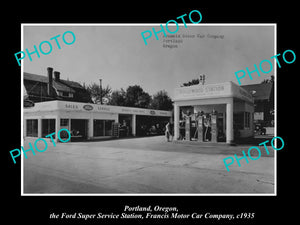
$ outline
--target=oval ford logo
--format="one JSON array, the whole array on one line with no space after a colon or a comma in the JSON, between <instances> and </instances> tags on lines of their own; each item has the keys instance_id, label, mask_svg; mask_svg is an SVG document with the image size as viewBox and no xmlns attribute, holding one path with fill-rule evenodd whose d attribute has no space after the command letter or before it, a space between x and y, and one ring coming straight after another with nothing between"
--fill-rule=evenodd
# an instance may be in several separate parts
<instances>
[{"instance_id":1,"label":"oval ford logo","mask_svg":"<svg viewBox=\"0 0 300 225\"><path fill-rule=\"evenodd\" d=\"M89 105L84 105L83 108L88 111L93 110L93 106Z\"/></svg>"},{"instance_id":2,"label":"oval ford logo","mask_svg":"<svg viewBox=\"0 0 300 225\"><path fill-rule=\"evenodd\" d=\"M155 111L151 110L150 113L151 115L155 115Z\"/></svg>"}]
</instances>

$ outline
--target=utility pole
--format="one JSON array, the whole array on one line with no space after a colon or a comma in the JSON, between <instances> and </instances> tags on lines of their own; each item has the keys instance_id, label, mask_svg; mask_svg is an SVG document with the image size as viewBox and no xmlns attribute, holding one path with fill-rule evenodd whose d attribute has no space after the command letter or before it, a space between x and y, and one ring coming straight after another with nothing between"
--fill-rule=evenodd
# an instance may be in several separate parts
<instances>
[{"instance_id":1,"label":"utility pole","mask_svg":"<svg viewBox=\"0 0 300 225\"><path fill-rule=\"evenodd\" d=\"M102 79L99 79L100 83L100 103L102 106Z\"/></svg>"}]
</instances>

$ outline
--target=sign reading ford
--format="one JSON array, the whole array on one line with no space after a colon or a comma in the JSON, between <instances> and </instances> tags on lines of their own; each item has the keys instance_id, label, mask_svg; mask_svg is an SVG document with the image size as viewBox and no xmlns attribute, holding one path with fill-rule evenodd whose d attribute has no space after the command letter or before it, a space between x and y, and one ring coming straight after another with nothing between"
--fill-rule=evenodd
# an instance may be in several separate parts
<instances>
[{"instance_id":1,"label":"sign reading ford","mask_svg":"<svg viewBox=\"0 0 300 225\"><path fill-rule=\"evenodd\" d=\"M84 105L83 108L84 109L88 111L89 111L93 110L93 106L91 105Z\"/></svg>"}]
</instances>

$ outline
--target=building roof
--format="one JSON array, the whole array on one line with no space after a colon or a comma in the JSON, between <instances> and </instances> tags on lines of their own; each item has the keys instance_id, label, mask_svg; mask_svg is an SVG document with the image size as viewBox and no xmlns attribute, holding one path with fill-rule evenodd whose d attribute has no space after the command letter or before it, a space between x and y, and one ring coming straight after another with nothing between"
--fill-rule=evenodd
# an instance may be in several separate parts
<instances>
[{"instance_id":1,"label":"building roof","mask_svg":"<svg viewBox=\"0 0 300 225\"><path fill-rule=\"evenodd\" d=\"M53 87L58 91L68 92L75 93L75 91L71 88L61 82L56 82L58 81L53 80Z\"/></svg>"},{"instance_id":2,"label":"building roof","mask_svg":"<svg viewBox=\"0 0 300 225\"><path fill-rule=\"evenodd\" d=\"M273 85L273 83L261 83L259 84L244 85L240 86L242 87L250 93L251 93L255 100L269 100L271 96Z\"/></svg>"},{"instance_id":3,"label":"building roof","mask_svg":"<svg viewBox=\"0 0 300 225\"><path fill-rule=\"evenodd\" d=\"M59 81L55 81L55 79L53 79L53 87L58 91L69 92L74 93L75 91L70 87L74 86L76 87L79 85L81 88L80 84L76 85L76 82L71 82L65 81L60 79ZM44 76L33 74L28 73L24 72L24 80L29 80L44 83L48 83L48 77L46 76Z\"/></svg>"},{"instance_id":4,"label":"building roof","mask_svg":"<svg viewBox=\"0 0 300 225\"><path fill-rule=\"evenodd\" d=\"M56 90L50 95L47 90L47 86L49 82L48 76L39 75L25 72L23 73L24 85L25 89L27 93L28 97L32 98L32 100L37 101L41 101L59 99L63 99L65 98L70 99L70 97L59 96L57 91L70 93L74 94L72 98L73 101L86 102L90 102L90 97L88 92L77 82L61 79L56 80L54 76L52 80L52 84L51 88Z\"/></svg>"},{"instance_id":5,"label":"building roof","mask_svg":"<svg viewBox=\"0 0 300 225\"><path fill-rule=\"evenodd\" d=\"M38 81L39 82L48 83L48 77L46 76L38 75L25 72L23 74L24 76L24 80Z\"/></svg>"},{"instance_id":6,"label":"building roof","mask_svg":"<svg viewBox=\"0 0 300 225\"><path fill-rule=\"evenodd\" d=\"M33 74L25 72L24 73L24 80L28 80L41 82L44 83L48 83L48 77L46 76ZM78 88L83 89L83 87L77 82L62 79L58 80L60 81L59 83L63 85L64 84L72 88ZM54 78L53 81L55 81Z\"/></svg>"}]
</instances>

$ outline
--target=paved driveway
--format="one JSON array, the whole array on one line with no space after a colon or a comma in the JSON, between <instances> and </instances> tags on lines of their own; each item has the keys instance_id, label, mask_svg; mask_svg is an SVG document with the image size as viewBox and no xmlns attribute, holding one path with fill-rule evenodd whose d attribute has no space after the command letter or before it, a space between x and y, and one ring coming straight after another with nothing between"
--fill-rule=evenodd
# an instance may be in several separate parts
<instances>
[{"instance_id":1,"label":"paved driveway","mask_svg":"<svg viewBox=\"0 0 300 225\"><path fill-rule=\"evenodd\" d=\"M236 162L230 168L230 173L226 169L223 162L224 158L237 154L241 156L241 150L247 150L249 146L228 146L224 144L203 144L199 145L176 142L166 142L163 136L88 142L58 143L55 148L49 141L49 148L44 152L36 152L35 157L28 151L28 159L23 158L24 168L24 194L36 193L63 194L89 193L108 194L142 194L146 193L155 194L159 193L176 194L228 194L251 193L255 194L262 193L274 193L274 150L270 148L270 155L266 155L262 149L262 157L255 161L249 160L248 165L244 159L240 161L243 166L239 167ZM34 139L26 139L24 146L28 146L28 142L34 143Z\"/></svg>"}]
</instances>

